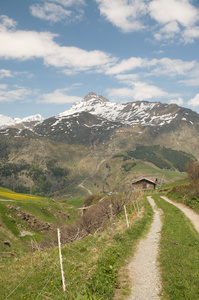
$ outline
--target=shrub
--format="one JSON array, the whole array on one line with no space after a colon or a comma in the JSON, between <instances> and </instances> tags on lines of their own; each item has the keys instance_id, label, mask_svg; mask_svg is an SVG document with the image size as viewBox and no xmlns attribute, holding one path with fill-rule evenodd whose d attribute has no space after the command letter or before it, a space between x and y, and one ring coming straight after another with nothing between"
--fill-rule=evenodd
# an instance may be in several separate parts
<instances>
[{"instance_id":1,"label":"shrub","mask_svg":"<svg viewBox=\"0 0 199 300\"><path fill-rule=\"evenodd\" d=\"M131 170L135 165L136 167L136 163L134 162L128 162L130 163L126 163L122 165L122 168L127 172Z\"/></svg>"}]
</instances>

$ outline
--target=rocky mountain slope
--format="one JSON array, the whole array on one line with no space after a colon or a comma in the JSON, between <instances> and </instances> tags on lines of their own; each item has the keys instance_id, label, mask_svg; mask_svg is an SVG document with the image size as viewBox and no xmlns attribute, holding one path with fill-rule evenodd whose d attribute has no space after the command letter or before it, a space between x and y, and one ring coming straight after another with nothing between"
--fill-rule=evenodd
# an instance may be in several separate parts
<instances>
[{"instance_id":1,"label":"rocky mountain slope","mask_svg":"<svg viewBox=\"0 0 199 300\"><path fill-rule=\"evenodd\" d=\"M190 110L173 104L169 105L158 102L135 101L124 104L112 103L102 96L90 93L81 101L72 105L70 109L53 117L43 120L39 117L34 120L28 119L22 122L26 127L8 126L0 131L0 184L17 189L39 193L56 193L61 191L69 195L80 195L89 191L95 192L112 189L120 183L145 174L146 170L136 172L136 165L152 163L152 167L165 166L173 171L177 170L175 164L169 160L169 151L164 150L166 156L162 157L162 152L152 147L149 155L143 155L149 146L158 146L175 150L172 154L176 160L180 160L180 172L188 158L194 159L199 157L199 114ZM135 151L141 146L145 147L141 157L132 157L125 154L131 151ZM150 170L154 176L154 171Z\"/></svg>"}]
</instances>

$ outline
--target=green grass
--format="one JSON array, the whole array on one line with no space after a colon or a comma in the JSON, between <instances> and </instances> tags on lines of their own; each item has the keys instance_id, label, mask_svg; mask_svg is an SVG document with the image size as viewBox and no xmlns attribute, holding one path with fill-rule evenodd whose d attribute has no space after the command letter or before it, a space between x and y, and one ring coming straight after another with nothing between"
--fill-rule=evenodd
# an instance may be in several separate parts
<instances>
[{"instance_id":1,"label":"green grass","mask_svg":"<svg viewBox=\"0 0 199 300\"><path fill-rule=\"evenodd\" d=\"M162 276L163 292L163 299L171 299L175 300L180 299L180 300L184 299L188 300L199 299L198 275L199 265L199 253L198 249L199 245L199 236L191 223L179 209L163 200L157 195L153 195L157 205L163 210L163 226L161 234L160 251L160 264Z\"/></svg>"},{"instance_id":2,"label":"green grass","mask_svg":"<svg viewBox=\"0 0 199 300\"><path fill-rule=\"evenodd\" d=\"M15 206L15 207L19 207L23 210L33 215L41 220L45 222L48 222L56 224L60 222L59 221L56 215L56 210L63 211L67 208L62 207L64 206L58 202L54 202L52 199L48 198L40 197L33 195L24 194L16 193L8 189L2 188L0 188L0 199L14 200L11 202L6 202L4 201L0 202L3 206L5 206L9 204Z\"/></svg>"},{"instance_id":3,"label":"green grass","mask_svg":"<svg viewBox=\"0 0 199 300\"><path fill-rule=\"evenodd\" d=\"M79 211L76 209L69 208L69 205L56 202L49 198L45 198L32 195L20 194L4 188L0 188L0 199L9 200L13 201L0 201L0 241L8 241L12 244L9 248L7 245L6 247L4 243L0 242L0 252L9 252L16 251L17 255L21 255L21 253L29 251L32 249L31 242L33 240L38 243L42 242L42 244L49 244L51 239L52 240L56 239L54 232L56 227L60 226L64 224L70 224L74 223L79 216ZM28 222L21 219L21 217L17 215L13 207L15 208L20 207L21 211L32 216L38 223L50 223L54 229L49 232L38 232L29 226ZM20 234L23 231L27 231L34 236L26 235L25 237L21 237ZM60 214L67 212L70 218L67 218L64 214Z\"/></svg>"},{"instance_id":4,"label":"green grass","mask_svg":"<svg viewBox=\"0 0 199 300\"><path fill-rule=\"evenodd\" d=\"M172 188L180 185L181 186L190 184L189 183L189 181L187 180L180 180L182 181L177 181L167 184L162 185L160 188L161 190L162 188L165 189L163 188L167 189L171 189Z\"/></svg>"},{"instance_id":5,"label":"green grass","mask_svg":"<svg viewBox=\"0 0 199 300\"><path fill-rule=\"evenodd\" d=\"M2 287L1 294L3 299L7 296L20 284L20 285L9 297L9 299L64 299L98 299L112 299L115 292L118 288L122 294L123 289L119 281L119 269L127 263L127 259L131 256L139 239L152 221L152 209L145 199L144 204L145 210L142 218L135 221L134 225L126 230L126 222L124 212L114 218L114 237L110 237L110 232L109 223L106 230L93 236L89 236L81 240L62 246L63 266L66 284L66 293L62 291L58 252L56 247L47 250L30 253L12 260L3 259L2 264L3 268L0 277ZM130 207L127 208L128 213L130 213ZM24 282L21 281L27 278Z\"/></svg>"},{"instance_id":6,"label":"green grass","mask_svg":"<svg viewBox=\"0 0 199 300\"><path fill-rule=\"evenodd\" d=\"M187 175L184 173L174 171L163 169L161 169L157 167L153 167L149 165L145 164L137 164L136 166L132 168L131 172L141 172L147 174L144 176L159 176L157 177L163 176L163 182L165 178L168 180L172 180L178 178L182 178L182 179L186 177ZM161 178L158 179L161 180Z\"/></svg>"},{"instance_id":7,"label":"green grass","mask_svg":"<svg viewBox=\"0 0 199 300\"><path fill-rule=\"evenodd\" d=\"M167 194L168 197L173 200L177 202L183 203L190 207L191 208L197 213L199 213L199 198L195 197L193 192L189 183L185 184L179 184L173 187Z\"/></svg>"},{"instance_id":8,"label":"green grass","mask_svg":"<svg viewBox=\"0 0 199 300\"><path fill-rule=\"evenodd\" d=\"M85 199L85 197L80 197L82 198L72 199L67 199L66 202L68 205L75 207L80 207L83 203Z\"/></svg>"}]
</instances>

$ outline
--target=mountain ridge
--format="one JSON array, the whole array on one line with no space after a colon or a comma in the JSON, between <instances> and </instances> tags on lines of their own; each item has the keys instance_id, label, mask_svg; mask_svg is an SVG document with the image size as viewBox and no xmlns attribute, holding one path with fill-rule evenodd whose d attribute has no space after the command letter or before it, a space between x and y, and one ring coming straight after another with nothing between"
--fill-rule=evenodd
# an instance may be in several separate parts
<instances>
[{"instance_id":1,"label":"mountain ridge","mask_svg":"<svg viewBox=\"0 0 199 300\"><path fill-rule=\"evenodd\" d=\"M0 129L4 129L4 128L12 126L12 127L16 126L20 124L24 125L24 127L32 127L32 126L37 124L43 121L44 119L40 114L32 115L27 117L21 118L23 119L10 117L9 116L5 116L1 114L0 115Z\"/></svg>"},{"instance_id":2,"label":"mountain ridge","mask_svg":"<svg viewBox=\"0 0 199 300\"><path fill-rule=\"evenodd\" d=\"M170 123L175 120L180 120L190 122L191 124L196 121L199 121L199 114L189 109L179 106L175 104L165 104L160 102L138 101L134 101L120 104L112 102L100 95L96 95L93 91L87 95L80 101L73 104L69 109L54 116L49 118L45 119L39 114L23 118L23 119L9 117L0 115L0 130L6 127L15 126L19 124L25 124L27 127L31 128L49 119L54 118L59 122L68 117L74 115L78 113L86 112L101 118L107 119L110 122L118 122L125 126L141 125L146 126L162 126Z\"/></svg>"}]
</instances>

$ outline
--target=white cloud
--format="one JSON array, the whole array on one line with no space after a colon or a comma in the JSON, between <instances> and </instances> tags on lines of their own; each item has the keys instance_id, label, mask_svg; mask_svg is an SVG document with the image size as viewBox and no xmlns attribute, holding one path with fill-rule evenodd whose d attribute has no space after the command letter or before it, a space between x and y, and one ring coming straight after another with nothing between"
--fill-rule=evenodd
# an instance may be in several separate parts
<instances>
[{"instance_id":1,"label":"white cloud","mask_svg":"<svg viewBox=\"0 0 199 300\"><path fill-rule=\"evenodd\" d=\"M92 51L88 51L80 48L74 47L65 47L61 46L53 40L58 36L49 32L24 31L15 29L9 30L4 27L4 30L0 30L0 57L6 59L14 59L27 60L37 58L43 59L46 65L50 65L56 67L63 67L73 70L71 71L92 70L96 70L101 71L109 67L116 62L116 58L112 57L108 54L102 51L96 50Z\"/></svg>"},{"instance_id":2,"label":"white cloud","mask_svg":"<svg viewBox=\"0 0 199 300\"><path fill-rule=\"evenodd\" d=\"M119 80L121 82L127 85L132 85L132 82L134 82L138 81L139 77L139 75L137 74L118 74L120 75L116 75L115 78Z\"/></svg>"},{"instance_id":3,"label":"white cloud","mask_svg":"<svg viewBox=\"0 0 199 300\"><path fill-rule=\"evenodd\" d=\"M157 60L156 61L156 65L157 67L153 70L151 71L150 75L155 75L157 76L164 75L172 77L177 76L187 76L188 72L193 71L196 66L197 68L197 62L195 61L183 61L179 59L161 58L163 59Z\"/></svg>"},{"instance_id":4,"label":"white cloud","mask_svg":"<svg viewBox=\"0 0 199 300\"><path fill-rule=\"evenodd\" d=\"M8 29L12 29L15 28L17 24L14 20L9 18L5 15L0 15L0 30L3 31Z\"/></svg>"},{"instance_id":5,"label":"white cloud","mask_svg":"<svg viewBox=\"0 0 199 300\"><path fill-rule=\"evenodd\" d=\"M146 14L147 7L145 1L141 0L96 0L96 1L99 5L100 14L103 16L110 22L115 26L122 30L123 32L127 32L138 31L144 28L144 26L140 20L141 17Z\"/></svg>"},{"instance_id":6,"label":"white cloud","mask_svg":"<svg viewBox=\"0 0 199 300\"><path fill-rule=\"evenodd\" d=\"M180 80L178 83L188 86L199 86L199 75L194 77L191 76L191 78L183 79L185 80Z\"/></svg>"},{"instance_id":7,"label":"white cloud","mask_svg":"<svg viewBox=\"0 0 199 300\"><path fill-rule=\"evenodd\" d=\"M120 61L122 62L117 63L110 67L106 70L106 74L112 75L117 73L116 78L119 78L118 75L133 70L137 68L143 69L147 69L147 73L146 70L144 74L142 71L142 75L147 76L167 76L171 77L180 76L188 76L189 74L193 74L198 69L199 71L199 64L195 61L185 61L178 59L171 59L166 57L159 59L152 59L150 60L146 58L135 57L131 57L131 58ZM137 70L137 74L138 76L138 72Z\"/></svg>"},{"instance_id":8,"label":"white cloud","mask_svg":"<svg viewBox=\"0 0 199 300\"><path fill-rule=\"evenodd\" d=\"M195 106L199 106L199 93L197 94L196 95L196 96L188 101L188 105Z\"/></svg>"},{"instance_id":9,"label":"white cloud","mask_svg":"<svg viewBox=\"0 0 199 300\"><path fill-rule=\"evenodd\" d=\"M164 27L160 29L158 33L154 34L155 39L160 41L164 39L173 39L176 35L177 34L181 32L179 31L181 31L179 26L177 22L176 21L172 21L174 22L171 22L165 25Z\"/></svg>"},{"instance_id":10,"label":"white cloud","mask_svg":"<svg viewBox=\"0 0 199 300\"><path fill-rule=\"evenodd\" d=\"M4 78L5 77L13 77L13 75L12 75L10 70L0 69L0 79Z\"/></svg>"},{"instance_id":11,"label":"white cloud","mask_svg":"<svg viewBox=\"0 0 199 300\"><path fill-rule=\"evenodd\" d=\"M51 3L45 2L47 3L41 4L35 4L30 7L31 14L35 17L45 20L53 22L58 22L71 16L72 12L63 8L59 5L58 5Z\"/></svg>"},{"instance_id":12,"label":"white cloud","mask_svg":"<svg viewBox=\"0 0 199 300\"><path fill-rule=\"evenodd\" d=\"M110 75L112 74L116 74L123 73L127 71L129 71L139 67L144 67L144 65L146 62L146 60L139 57L130 57L132 58L122 60L121 62L108 69L106 73Z\"/></svg>"},{"instance_id":13,"label":"white cloud","mask_svg":"<svg viewBox=\"0 0 199 300\"><path fill-rule=\"evenodd\" d=\"M133 85L133 88L126 88L112 89L108 89L107 91L109 98L114 99L125 99L127 98L133 100L131 99L138 100L147 100L155 98L168 97L168 93L164 91L156 86L147 84L148 83L142 82L135 82L131 85Z\"/></svg>"},{"instance_id":14,"label":"white cloud","mask_svg":"<svg viewBox=\"0 0 199 300\"><path fill-rule=\"evenodd\" d=\"M148 16L153 20L156 21L158 26L150 28L150 29L157 41L167 40L174 41L177 39L181 42L189 43L194 41L194 39L199 37L199 29L196 25L199 20L199 8L193 5L193 0L94 0L97 2L101 15L112 24L121 30L125 33L128 32L139 31L144 29L148 30L150 27L144 26ZM158 28L155 32L154 28Z\"/></svg>"},{"instance_id":15,"label":"white cloud","mask_svg":"<svg viewBox=\"0 0 199 300\"><path fill-rule=\"evenodd\" d=\"M177 21L178 22L182 25L186 27L190 27L191 26L197 21L198 21L198 9L191 4L189 0L152 0L149 4L149 12L152 18L156 20L158 23L162 24L166 24L168 23Z\"/></svg>"},{"instance_id":16,"label":"white cloud","mask_svg":"<svg viewBox=\"0 0 199 300\"><path fill-rule=\"evenodd\" d=\"M75 102L82 100L82 98L77 96L70 96L66 93L69 89L65 88L67 89L58 89L51 93L45 94L42 95L38 101L39 102L58 104L72 103Z\"/></svg>"},{"instance_id":17,"label":"white cloud","mask_svg":"<svg viewBox=\"0 0 199 300\"><path fill-rule=\"evenodd\" d=\"M158 32L154 33L155 39L159 41L166 39L174 40L177 38L181 41L187 43L193 42L195 38L198 38L198 29L197 31L195 25L199 20L199 9L191 4L191 0L152 0L149 4L149 13L151 17L156 20L161 27Z\"/></svg>"},{"instance_id":18,"label":"white cloud","mask_svg":"<svg viewBox=\"0 0 199 300\"><path fill-rule=\"evenodd\" d=\"M6 90L7 88L7 84L0 84L0 90Z\"/></svg>"},{"instance_id":19,"label":"white cloud","mask_svg":"<svg viewBox=\"0 0 199 300\"><path fill-rule=\"evenodd\" d=\"M9 89L7 85L0 85L0 102L13 102L17 100L22 100L26 99L26 97L31 95L35 92L31 90L23 87L16 86L12 88Z\"/></svg>"},{"instance_id":20,"label":"white cloud","mask_svg":"<svg viewBox=\"0 0 199 300\"><path fill-rule=\"evenodd\" d=\"M188 28L185 30L184 29L183 36L183 40L184 38L185 43L193 43L196 38L199 38L199 26L194 26L196 27Z\"/></svg>"},{"instance_id":21,"label":"white cloud","mask_svg":"<svg viewBox=\"0 0 199 300\"><path fill-rule=\"evenodd\" d=\"M66 7L81 5L85 5L85 0L47 0L55 3L58 3Z\"/></svg>"},{"instance_id":22,"label":"white cloud","mask_svg":"<svg viewBox=\"0 0 199 300\"><path fill-rule=\"evenodd\" d=\"M181 105L184 103L183 99L180 97L181 98L169 100L169 103L172 104L176 104L180 106Z\"/></svg>"},{"instance_id":23,"label":"white cloud","mask_svg":"<svg viewBox=\"0 0 199 300\"><path fill-rule=\"evenodd\" d=\"M84 0L47 0L40 4L36 3L30 6L30 11L33 16L38 18L52 22L59 22L63 20L65 20L69 22L71 22L82 19L83 13L81 6L85 4ZM68 9L65 8L67 7Z\"/></svg>"}]
</instances>

